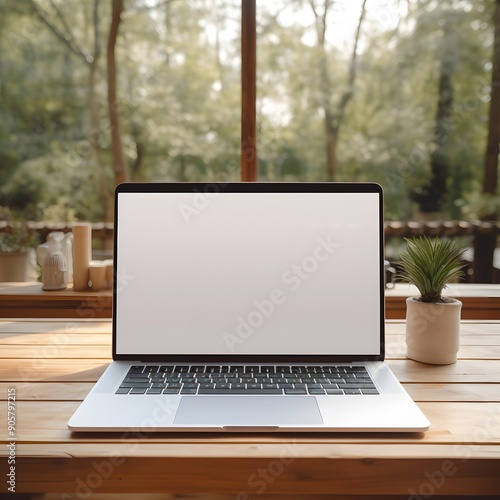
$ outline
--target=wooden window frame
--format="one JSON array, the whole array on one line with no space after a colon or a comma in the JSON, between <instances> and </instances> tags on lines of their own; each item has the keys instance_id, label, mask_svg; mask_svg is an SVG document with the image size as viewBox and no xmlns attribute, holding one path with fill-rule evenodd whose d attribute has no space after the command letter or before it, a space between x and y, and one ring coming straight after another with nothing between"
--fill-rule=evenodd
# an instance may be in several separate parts
<instances>
[{"instance_id":1,"label":"wooden window frame","mask_svg":"<svg viewBox=\"0 0 500 500\"><path fill-rule=\"evenodd\" d=\"M252 182L257 180L257 147L256 124L256 99L257 95L256 88L256 0L242 0L241 31L241 85L242 97L241 120L241 180L245 182Z\"/></svg>"}]
</instances>

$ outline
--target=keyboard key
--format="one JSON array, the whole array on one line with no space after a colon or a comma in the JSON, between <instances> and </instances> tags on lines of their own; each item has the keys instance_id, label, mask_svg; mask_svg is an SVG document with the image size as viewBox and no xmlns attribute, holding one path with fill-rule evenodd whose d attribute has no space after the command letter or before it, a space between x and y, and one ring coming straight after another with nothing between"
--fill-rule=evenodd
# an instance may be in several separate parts
<instances>
[{"instance_id":1,"label":"keyboard key","mask_svg":"<svg viewBox=\"0 0 500 500\"><path fill-rule=\"evenodd\" d=\"M294 395L306 395L307 393L306 389L299 389L296 388L292 389L284 389L285 394Z\"/></svg>"},{"instance_id":2,"label":"keyboard key","mask_svg":"<svg viewBox=\"0 0 500 500\"><path fill-rule=\"evenodd\" d=\"M247 389L262 389L262 384L258 383L248 383L247 385Z\"/></svg>"},{"instance_id":3,"label":"keyboard key","mask_svg":"<svg viewBox=\"0 0 500 500\"><path fill-rule=\"evenodd\" d=\"M245 389L246 387L247 386L243 383L232 383L231 386L232 389Z\"/></svg>"},{"instance_id":4,"label":"keyboard key","mask_svg":"<svg viewBox=\"0 0 500 500\"><path fill-rule=\"evenodd\" d=\"M189 366L181 365L176 365L175 368L175 372L180 373L185 373L189 372Z\"/></svg>"},{"instance_id":5,"label":"keyboard key","mask_svg":"<svg viewBox=\"0 0 500 500\"><path fill-rule=\"evenodd\" d=\"M214 377L212 378L211 378L210 382L213 383L218 384L227 382L226 381L226 379L221 377Z\"/></svg>"},{"instance_id":6,"label":"keyboard key","mask_svg":"<svg viewBox=\"0 0 500 500\"><path fill-rule=\"evenodd\" d=\"M224 395L244 395L248 394L257 395L278 395L282 394L282 390L276 389L214 389L204 389L200 388L197 394Z\"/></svg>"},{"instance_id":7,"label":"keyboard key","mask_svg":"<svg viewBox=\"0 0 500 500\"><path fill-rule=\"evenodd\" d=\"M245 366L245 373L259 373L260 371L260 367L258 366Z\"/></svg>"},{"instance_id":8,"label":"keyboard key","mask_svg":"<svg viewBox=\"0 0 500 500\"><path fill-rule=\"evenodd\" d=\"M147 389L145 388L132 388L129 393L130 394L145 394L145 393Z\"/></svg>"},{"instance_id":9,"label":"keyboard key","mask_svg":"<svg viewBox=\"0 0 500 500\"><path fill-rule=\"evenodd\" d=\"M171 383L167 384L167 389L178 390L182 389L181 388L181 384L174 384Z\"/></svg>"},{"instance_id":10,"label":"keyboard key","mask_svg":"<svg viewBox=\"0 0 500 500\"><path fill-rule=\"evenodd\" d=\"M206 368L206 372L209 373L220 373L220 368L222 367L213 365L214 366L207 366Z\"/></svg>"},{"instance_id":11,"label":"keyboard key","mask_svg":"<svg viewBox=\"0 0 500 500\"><path fill-rule=\"evenodd\" d=\"M180 390L180 388L175 389L173 388L168 388L163 390L162 394L178 394Z\"/></svg>"},{"instance_id":12,"label":"keyboard key","mask_svg":"<svg viewBox=\"0 0 500 500\"><path fill-rule=\"evenodd\" d=\"M264 389L278 389L278 385L277 384L267 383L263 383L262 385Z\"/></svg>"},{"instance_id":13,"label":"keyboard key","mask_svg":"<svg viewBox=\"0 0 500 500\"><path fill-rule=\"evenodd\" d=\"M210 379L200 378L196 377L192 379L191 378L190 383L192 383L198 385L202 383L210 383L211 381Z\"/></svg>"},{"instance_id":14,"label":"keyboard key","mask_svg":"<svg viewBox=\"0 0 500 500\"><path fill-rule=\"evenodd\" d=\"M153 365L151 366L146 366L144 370L146 372L153 373L157 373L159 368L158 364L157 366Z\"/></svg>"},{"instance_id":15,"label":"keyboard key","mask_svg":"<svg viewBox=\"0 0 500 500\"><path fill-rule=\"evenodd\" d=\"M314 395L323 395L325 394L325 390L322 389L308 388L309 394Z\"/></svg>"},{"instance_id":16,"label":"keyboard key","mask_svg":"<svg viewBox=\"0 0 500 500\"><path fill-rule=\"evenodd\" d=\"M375 388L375 386L369 379L363 380L358 379L356 380L345 381L347 382L344 387L348 388L352 387L365 388Z\"/></svg>"},{"instance_id":17,"label":"keyboard key","mask_svg":"<svg viewBox=\"0 0 500 500\"><path fill-rule=\"evenodd\" d=\"M344 394L349 395L357 395L361 394L361 391L358 389L346 389L348 388L344 389L343 388Z\"/></svg>"},{"instance_id":18,"label":"keyboard key","mask_svg":"<svg viewBox=\"0 0 500 500\"><path fill-rule=\"evenodd\" d=\"M325 390L330 389L338 389L338 385L336 384L323 384L323 387Z\"/></svg>"},{"instance_id":19,"label":"keyboard key","mask_svg":"<svg viewBox=\"0 0 500 500\"><path fill-rule=\"evenodd\" d=\"M213 389L215 386L216 385L212 383L208 383L206 384L200 384L200 389Z\"/></svg>"},{"instance_id":20,"label":"keyboard key","mask_svg":"<svg viewBox=\"0 0 500 500\"><path fill-rule=\"evenodd\" d=\"M216 383L214 389L229 389L230 387L230 383Z\"/></svg>"},{"instance_id":21,"label":"keyboard key","mask_svg":"<svg viewBox=\"0 0 500 500\"><path fill-rule=\"evenodd\" d=\"M276 373L281 373L290 374L291 372L291 368L287 366L277 366L276 369Z\"/></svg>"},{"instance_id":22,"label":"keyboard key","mask_svg":"<svg viewBox=\"0 0 500 500\"><path fill-rule=\"evenodd\" d=\"M144 388L146 389L150 387L152 385L148 382L143 382L145 383L139 382L126 382L122 383L120 387L139 388Z\"/></svg>"},{"instance_id":23,"label":"keyboard key","mask_svg":"<svg viewBox=\"0 0 500 500\"><path fill-rule=\"evenodd\" d=\"M151 386L151 388L166 388L166 384L164 383L152 383Z\"/></svg>"},{"instance_id":24,"label":"keyboard key","mask_svg":"<svg viewBox=\"0 0 500 500\"><path fill-rule=\"evenodd\" d=\"M341 390L343 389L326 389L326 393L329 395L342 395L345 393Z\"/></svg>"},{"instance_id":25,"label":"keyboard key","mask_svg":"<svg viewBox=\"0 0 500 500\"><path fill-rule=\"evenodd\" d=\"M132 377L126 376L122 383L142 383L140 382L146 383L150 380L149 379L147 376L137 377Z\"/></svg>"},{"instance_id":26,"label":"keyboard key","mask_svg":"<svg viewBox=\"0 0 500 500\"><path fill-rule=\"evenodd\" d=\"M378 390L376 389L361 389L361 392L364 394L371 395L375 395L379 394Z\"/></svg>"},{"instance_id":27,"label":"keyboard key","mask_svg":"<svg viewBox=\"0 0 500 500\"><path fill-rule=\"evenodd\" d=\"M185 388L185 387L181 389L180 394L196 394L197 392L197 388Z\"/></svg>"},{"instance_id":28,"label":"keyboard key","mask_svg":"<svg viewBox=\"0 0 500 500\"><path fill-rule=\"evenodd\" d=\"M128 394L130 390L130 388L124 387L120 387L116 392L115 394Z\"/></svg>"},{"instance_id":29,"label":"keyboard key","mask_svg":"<svg viewBox=\"0 0 500 500\"><path fill-rule=\"evenodd\" d=\"M205 366L198 365L194 365L190 367L189 372L192 373L203 373L205 370Z\"/></svg>"},{"instance_id":30,"label":"keyboard key","mask_svg":"<svg viewBox=\"0 0 500 500\"><path fill-rule=\"evenodd\" d=\"M163 389L161 388L151 388L146 391L146 394L162 394Z\"/></svg>"},{"instance_id":31,"label":"keyboard key","mask_svg":"<svg viewBox=\"0 0 500 500\"><path fill-rule=\"evenodd\" d=\"M306 385L308 389L308 390L313 389L322 389L322 385L321 384L311 383L307 383Z\"/></svg>"},{"instance_id":32,"label":"keyboard key","mask_svg":"<svg viewBox=\"0 0 500 500\"><path fill-rule=\"evenodd\" d=\"M143 372L144 368L143 366L138 365L136 366L131 366L129 370L129 373L139 373Z\"/></svg>"}]
</instances>

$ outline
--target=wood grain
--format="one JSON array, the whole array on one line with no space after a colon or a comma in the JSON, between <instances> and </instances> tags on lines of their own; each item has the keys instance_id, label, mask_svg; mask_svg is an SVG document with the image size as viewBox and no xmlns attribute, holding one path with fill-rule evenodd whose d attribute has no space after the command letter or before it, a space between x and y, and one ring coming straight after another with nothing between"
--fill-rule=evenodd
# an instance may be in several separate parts
<instances>
[{"instance_id":1,"label":"wood grain","mask_svg":"<svg viewBox=\"0 0 500 500\"><path fill-rule=\"evenodd\" d=\"M404 321L390 321L387 325L388 364L432 423L429 431L421 434L397 433L219 434L158 433L131 435L119 433L71 433L67 428L67 421L107 366L111 347L111 322L94 320L35 320L15 321L1 320L0 328L0 458L7 455L7 388L16 387L17 447L17 492L57 492L79 497L115 492L164 495L166 499L185 494L189 498L211 499L282 498L373 500L410 499L412 494L437 496L446 495L456 500L464 495L500 498L500 321L462 322L462 343L457 364L445 366L431 366L404 359ZM263 482L261 475L270 470L279 472ZM113 465L113 456L120 461Z\"/></svg>"}]
</instances>

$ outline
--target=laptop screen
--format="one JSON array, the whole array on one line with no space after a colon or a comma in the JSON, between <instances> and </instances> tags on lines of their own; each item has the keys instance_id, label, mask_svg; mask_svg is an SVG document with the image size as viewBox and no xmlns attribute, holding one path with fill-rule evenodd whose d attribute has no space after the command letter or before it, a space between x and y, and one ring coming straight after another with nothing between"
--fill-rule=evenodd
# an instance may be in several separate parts
<instances>
[{"instance_id":1,"label":"laptop screen","mask_svg":"<svg viewBox=\"0 0 500 500\"><path fill-rule=\"evenodd\" d=\"M382 247L382 194L379 186L372 184L285 184L239 183L223 184L125 184L117 188L115 204L115 252L114 359L145 359L149 357L188 356L375 356L380 355L383 324Z\"/></svg>"}]
</instances>

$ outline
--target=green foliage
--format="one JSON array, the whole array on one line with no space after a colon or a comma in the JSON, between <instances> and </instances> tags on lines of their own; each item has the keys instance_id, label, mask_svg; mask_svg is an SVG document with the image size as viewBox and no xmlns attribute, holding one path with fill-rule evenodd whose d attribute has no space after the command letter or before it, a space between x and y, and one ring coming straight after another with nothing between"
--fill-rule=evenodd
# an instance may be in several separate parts
<instances>
[{"instance_id":1,"label":"green foliage","mask_svg":"<svg viewBox=\"0 0 500 500\"><path fill-rule=\"evenodd\" d=\"M479 189L467 196L463 207L463 212L471 219L483 220L488 219L496 220L500 214L500 195L494 195L481 193Z\"/></svg>"},{"instance_id":2,"label":"green foliage","mask_svg":"<svg viewBox=\"0 0 500 500\"><path fill-rule=\"evenodd\" d=\"M0 220L7 221L11 227L11 231L7 230L0 232L0 253L7 253L23 251L34 247L40 243L36 234L28 228L26 222L23 218L22 214L13 211L9 208L0 206Z\"/></svg>"},{"instance_id":3,"label":"green foliage","mask_svg":"<svg viewBox=\"0 0 500 500\"><path fill-rule=\"evenodd\" d=\"M491 72L492 27L490 21L495 3L490 0L464 1L370 0L360 41L356 83L338 139L339 181L376 181L384 186L386 218L407 220L414 217L416 206L409 194L428 193L432 182L431 159L439 157L447 170L440 216L458 218L471 214L466 210L479 192L486 138ZM113 181L107 101L105 45L110 21L110 1L100 0L97 25L93 25L93 1L19 0L0 4L0 204L35 209L42 218L50 206L50 214L99 221L106 215L106 198L113 189ZM194 181L239 179L241 87L240 76L240 0L198 0L190 2L127 0L117 46L119 106L127 165L132 181ZM327 86L334 110L345 88L360 1L328 1L326 55L332 80L324 83L318 63L317 32L310 1L258 2L257 104L259 171L260 180L321 181L325 179L325 129L321 103L323 86ZM453 83L453 108L442 121L446 147L435 136L440 70L442 61L448 61ZM65 41L55 35L38 17L32 5L36 5L65 37ZM101 45L92 88L90 74L96 31ZM91 112L90 97L93 92L96 116ZM347 23L343 13L351 10L355 13Z\"/></svg>"},{"instance_id":4,"label":"green foliage","mask_svg":"<svg viewBox=\"0 0 500 500\"><path fill-rule=\"evenodd\" d=\"M401 253L401 259L404 271L401 276L417 287L421 295L421 302L444 302L442 291L448 283L454 282L463 276L463 270L464 265L461 259L465 250L452 240L444 241L437 238L419 237L411 239L405 239L407 244L406 250Z\"/></svg>"}]
</instances>

